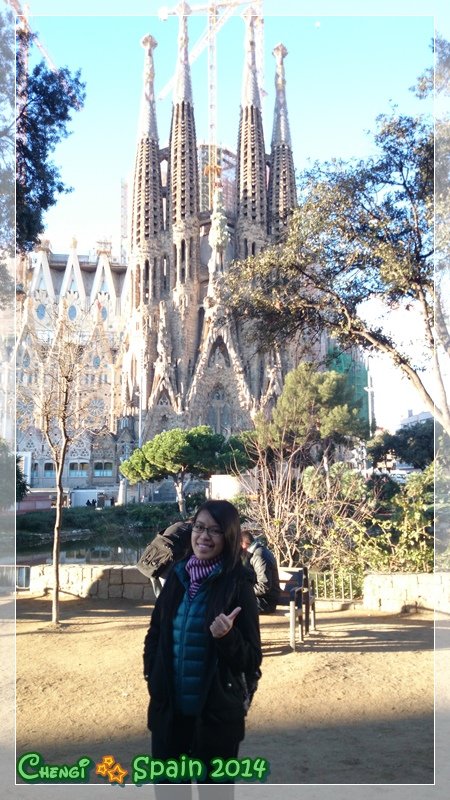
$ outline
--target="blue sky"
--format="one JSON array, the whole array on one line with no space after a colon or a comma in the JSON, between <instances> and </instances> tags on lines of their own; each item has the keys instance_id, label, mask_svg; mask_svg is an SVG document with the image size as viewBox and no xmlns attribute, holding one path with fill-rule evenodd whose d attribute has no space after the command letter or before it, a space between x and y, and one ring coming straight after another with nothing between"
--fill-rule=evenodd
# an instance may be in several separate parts
<instances>
[{"instance_id":1,"label":"blue sky","mask_svg":"<svg viewBox=\"0 0 450 800\"><path fill-rule=\"evenodd\" d=\"M270 148L274 93L274 60L270 52L282 40L289 54L285 61L289 115L296 168L301 169L312 159L366 157L373 148L368 131L374 129L377 114L389 111L392 102L404 113L432 113L432 103L417 100L409 88L432 61L430 46L435 26L444 33L450 24L442 3L415 0L404 2L295 2L265 0L265 90L264 111L266 150ZM133 166L144 54L139 41L149 31L158 41L155 57L155 86L157 95L175 71L178 23L176 16L162 22L157 15L163 3L137 0L125 4L119 0L64 0L30 0L31 23L56 64L81 69L88 88L85 108L76 114L71 127L73 134L59 146L54 158L61 167L64 181L75 190L60 199L56 207L47 214L47 234L55 252L66 252L74 235L78 240L78 252L88 252L98 239L107 237L118 243L120 224L120 181L129 176ZM218 139L225 145L236 147L243 58L244 25L241 6L218 34ZM207 138L207 57L206 49L191 68L198 140ZM380 393L376 417L392 428L409 409L421 410L406 386L397 390L398 410L382 409ZM157 104L160 144L166 144L170 130L171 94ZM205 28L205 15L192 15L189 21L190 43L194 44ZM388 366L383 364L381 381Z\"/></svg>"},{"instance_id":2,"label":"blue sky","mask_svg":"<svg viewBox=\"0 0 450 800\"><path fill-rule=\"evenodd\" d=\"M296 168L303 168L309 159L364 157L372 147L367 131L374 128L375 116L396 103L403 112L425 111L427 106L408 91L418 74L431 64L430 42L435 28L431 14L420 16L267 16L265 20L265 86L267 93L264 103L266 149L270 147L274 94L274 61L271 50L281 40L288 49L286 68L288 102ZM75 188L72 194L60 199L58 206L47 214L48 234L55 251L66 251L73 234L78 238L80 252L87 252L99 237L118 237L120 209L120 181L132 171L142 77L143 53L139 40L149 31L159 42L155 52L156 94L164 87L175 70L178 22L174 16L163 22L156 16L78 16L37 16L31 20L55 63L81 69L87 84L86 107L74 117L71 136L58 148L55 158L62 168L64 181ZM234 148L237 140L243 54L244 23L239 14L228 21L218 35L218 134L221 142ZM207 138L207 55L205 50L191 68L198 140ZM158 122L161 146L168 142L171 109L171 95L158 102ZM205 29L205 17L193 15L189 22L190 39L193 44ZM43 12L52 4L37 0L30 4L33 16ZM111 14L121 3L108 4ZM72 4L65 1L64 8L67 15ZM266 8L275 5L266 1Z\"/></svg>"}]
</instances>

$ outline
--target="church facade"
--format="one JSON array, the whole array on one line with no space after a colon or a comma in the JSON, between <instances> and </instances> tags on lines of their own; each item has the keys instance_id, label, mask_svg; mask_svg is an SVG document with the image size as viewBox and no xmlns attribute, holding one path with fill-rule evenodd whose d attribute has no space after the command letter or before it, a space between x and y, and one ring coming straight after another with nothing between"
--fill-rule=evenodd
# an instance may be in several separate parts
<instances>
[{"instance_id":1,"label":"church facade","mask_svg":"<svg viewBox=\"0 0 450 800\"><path fill-rule=\"evenodd\" d=\"M276 93L270 149L266 149L256 68L254 17L246 13L245 58L237 147L235 155L233 182L227 181L226 198L218 179L211 209L206 208L201 189L205 153L196 138L194 105L188 57L188 18L180 15L178 49L169 144L164 149L159 142L154 87L156 42L150 34L143 39L144 75L133 183L131 190L127 264L114 262L108 245L99 245L95 262L78 254L75 240L68 255L55 255L44 241L32 256L19 316L20 328L17 353L18 381L30 380L29 366L33 359L31 331L45 319L49 303L73 319L80 312L94 314L98 329L97 348L86 378L105 404L105 423L101 436L83 435L72 444L66 461L65 487L100 487L114 496L120 478L119 465L135 448L165 429L206 424L225 435L251 428L255 414L271 408L281 391L285 376L302 358L302 342L294 342L277 352L261 354L251 334L251 324L238 324L221 300L218 288L233 260L256 254L278 239L296 202L295 175L286 99L285 58L288 52L281 43L273 49ZM54 486L54 468L41 431L32 425L18 431L17 448L23 457L29 482L33 488ZM327 349L324 341L316 347Z\"/></svg>"}]
</instances>

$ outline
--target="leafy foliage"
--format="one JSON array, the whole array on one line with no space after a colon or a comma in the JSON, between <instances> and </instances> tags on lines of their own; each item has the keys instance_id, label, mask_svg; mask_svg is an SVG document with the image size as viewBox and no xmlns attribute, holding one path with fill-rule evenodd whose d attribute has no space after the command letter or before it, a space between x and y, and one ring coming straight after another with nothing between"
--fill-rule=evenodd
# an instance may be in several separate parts
<instances>
[{"instance_id":1,"label":"leafy foliage","mask_svg":"<svg viewBox=\"0 0 450 800\"><path fill-rule=\"evenodd\" d=\"M361 473L338 461L328 466L323 463L312 464L300 470L296 466L297 450L284 448L282 440L278 448L272 447L269 453L256 437L252 444L258 455L255 472L258 483L256 493L249 483L247 496L240 499L240 513L265 535L280 564L291 567L303 564L316 571L333 570L350 572L361 579L365 571L431 571L433 563L433 464L423 473L411 475L403 487L383 474L365 480Z\"/></svg>"},{"instance_id":2,"label":"leafy foliage","mask_svg":"<svg viewBox=\"0 0 450 800\"><path fill-rule=\"evenodd\" d=\"M79 70L73 76L67 68L61 68L54 72L41 61L27 76L27 64L26 53L35 36L22 30L18 34L17 57L17 142L16 148L17 168L16 193L16 215L17 219L16 236L17 249L21 252L29 250L37 243L39 234L44 230L43 213L56 203L58 194L69 191L62 181L59 169L49 158L60 141L68 136L68 125L73 111L81 109L85 98L85 84L81 82Z\"/></svg>"},{"instance_id":3,"label":"leafy foliage","mask_svg":"<svg viewBox=\"0 0 450 800\"><path fill-rule=\"evenodd\" d=\"M285 240L256 256L235 264L223 288L224 296L238 317L256 320L256 331L261 344L267 346L291 339L298 331L319 332L326 330L344 348L357 346L387 354L405 374L445 428L450 431L450 413L440 373L436 373L438 384L435 405L413 357L400 348L385 326L367 321L366 301L378 301L387 312L400 306L418 309L423 323L423 339L430 353L434 353L437 338L442 342L446 334L445 319L440 329L434 327L433 215L434 163L433 127L424 119L393 114L379 116L375 140L378 155L365 161L316 164L300 176L300 205L293 213Z\"/></svg>"},{"instance_id":4,"label":"leafy foliage","mask_svg":"<svg viewBox=\"0 0 450 800\"><path fill-rule=\"evenodd\" d=\"M220 434L214 433L210 426L198 426L190 429L175 428L159 434L139 448L135 449L129 458L121 464L120 471L133 483L140 481L155 481L170 477L174 479L180 511L185 514L184 482L188 475L204 478L209 477L213 473L245 468L249 463L249 458L238 436L231 437L228 441Z\"/></svg>"},{"instance_id":5,"label":"leafy foliage","mask_svg":"<svg viewBox=\"0 0 450 800\"><path fill-rule=\"evenodd\" d=\"M434 562L433 510L434 478L434 468L431 464L424 472L411 475L392 501L392 512L387 520L378 521L377 534L372 536L361 530L355 535L355 544L357 555L363 568L383 572L433 572Z\"/></svg>"},{"instance_id":6,"label":"leafy foliage","mask_svg":"<svg viewBox=\"0 0 450 800\"><path fill-rule=\"evenodd\" d=\"M100 546L133 549L138 552L144 548L157 532L172 524L179 516L176 504L133 504L103 508L101 512L85 507L63 509L61 531L65 547L83 542L84 547ZM31 512L17 516L17 552L25 552L31 550L48 550L52 540L51 532L55 521L55 510Z\"/></svg>"},{"instance_id":7,"label":"leafy foliage","mask_svg":"<svg viewBox=\"0 0 450 800\"><path fill-rule=\"evenodd\" d=\"M318 571L348 566L353 563L353 534L370 526L373 514L374 502L372 495L367 491L362 476L341 462L336 462L330 469L327 476L321 465L311 465L299 474L294 465L295 452L288 457L280 451L273 451L271 462L267 463L264 452L260 450L260 459L257 465L258 489L256 493L248 495L242 513L255 527L263 533L281 565L292 567L301 564Z\"/></svg>"},{"instance_id":8,"label":"leafy foliage","mask_svg":"<svg viewBox=\"0 0 450 800\"><path fill-rule=\"evenodd\" d=\"M14 182L15 160L15 138L14 134L15 120L14 30L12 14L1 12L0 17L0 307L4 307L12 301L14 284L13 280L7 268L7 257L14 254Z\"/></svg>"},{"instance_id":9,"label":"leafy foliage","mask_svg":"<svg viewBox=\"0 0 450 800\"><path fill-rule=\"evenodd\" d=\"M20 458L16 457L16 502L22 501L28 492L29 488L27 484L19 462L20 462Z\"/></svg>"},{"instance_id":10,"label":"leafy foliage","mask_svg":"<svg viewBox=\"0 0 450 800\"><path fill-rule=\"evenodd\" d=\"M380 462L385 462L389 455L409 464L418 469L423 469L434 460L434 422L430 419L423 422L400 428L395 434L383 433L375 437L367 446L367 452L371 456L374 467Z\"/></svg>"},{"instance_id":11,"label":"leafy foliage","mask_svg":"<svg viewBox=\"0 0 450 800\"><path fill-rule=\"evenodd\" d=\"M359 411L346 380L345 376L334 371L317 372L317 366L312 363L303 363L287 375L282 392L273 411L270 423L266 426L261 419L256 426L259 436L266 436L270 442L290 444L301 449L303 464L310 464L325 453L329 453L339 444L349 443L351 438L361 436L368 432L359 417Z\"/></svg>"},{"instance_id":12,"label":"leafy foliage","mask_svg":"<svg viewBox=\"0 0 450 800\"><path fill-rule=\"evenodd\" d=\"M5 509L14 505L14 496L16 460L14 454L12 453L8 444L3 438L0 438L0 509Z\"/></svg>"},{"instance_id":13,"label":"leafy foliage","mask_svg":"<svg viewBox=\"0 0 450 800\"><path fill-rule=\"evenodd\" d=\"M13 506L14 501L19 502L24 498L28 491L28 487L20 465L20 459L11 451L7 442L2 438L0 438L0 509L4 509Z\"/></svg>"},{"instance_id":14,"label":"leafy foliage","mask_svg":"<svg viewBox=\"0 0 450 800\"><path fill-rule=\"evenodd\" d=\"M377 499L377 504L375 510L378 514L390 514L391 502L394 496L399 493L400 489L399 483L394 480L387 474L378 474L374 473L367 479L367 486L370 491L372 491Z\"/></svg>"}]
</instances>

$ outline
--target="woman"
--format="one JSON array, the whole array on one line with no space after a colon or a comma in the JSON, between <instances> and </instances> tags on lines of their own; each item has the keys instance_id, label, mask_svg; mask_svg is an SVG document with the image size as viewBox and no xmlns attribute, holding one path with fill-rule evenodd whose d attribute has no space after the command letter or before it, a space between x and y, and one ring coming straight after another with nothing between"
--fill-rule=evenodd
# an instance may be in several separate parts
<instances>
[{"instance_id":1,"label":"woman","mask_svg":"<svg viewBox=\"0 0 450 800\"><path fill-rule=\"evenodd\" d=\"M194 517L191 538L191 551L188 557L174 565L156 602L144 646L144 671L151 697L148 715L148 726L152 733L152 757L159 759L177 759L183 754L202 761L208 772L212 758L236 758L245 730L245 684L241 675L252 676L258 673L262 657L261 651L258 612L253 587L252 574L240 563L241 533L238 511L230 502L212 499L201 506ZM213 783L207 773L201 782Z\"/></svg>"}]
</instances>

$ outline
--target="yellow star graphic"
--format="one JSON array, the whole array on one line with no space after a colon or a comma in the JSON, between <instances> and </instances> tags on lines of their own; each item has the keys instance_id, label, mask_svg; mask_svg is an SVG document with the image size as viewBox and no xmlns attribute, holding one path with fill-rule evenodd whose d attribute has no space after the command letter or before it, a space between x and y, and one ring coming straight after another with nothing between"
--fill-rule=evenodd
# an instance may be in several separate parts
<instances>
[{"instance_id":1,"label":"yellow star graphic","mask_svg":"<svg viewBox=\"0 0 450 800\"><path fill-rule=\"evenodd\" d=\"M108 775L110 783L116 782L122 784L126 775L129 773L121 767L120 763L116 763L114 767L108 771Z\"/></svg>"},{"instance_id":2,"label":"yellow star graphic","mask_svg":"<svg viewBox=\"0 0 450 800\"><path fill-rule=\"evenodd\" d=\"M112 755L104 756L102 762L97 763L96 768L96 774L106 777L110 768L115 764L115 759Z\"/></svg>"}]
</instances>

